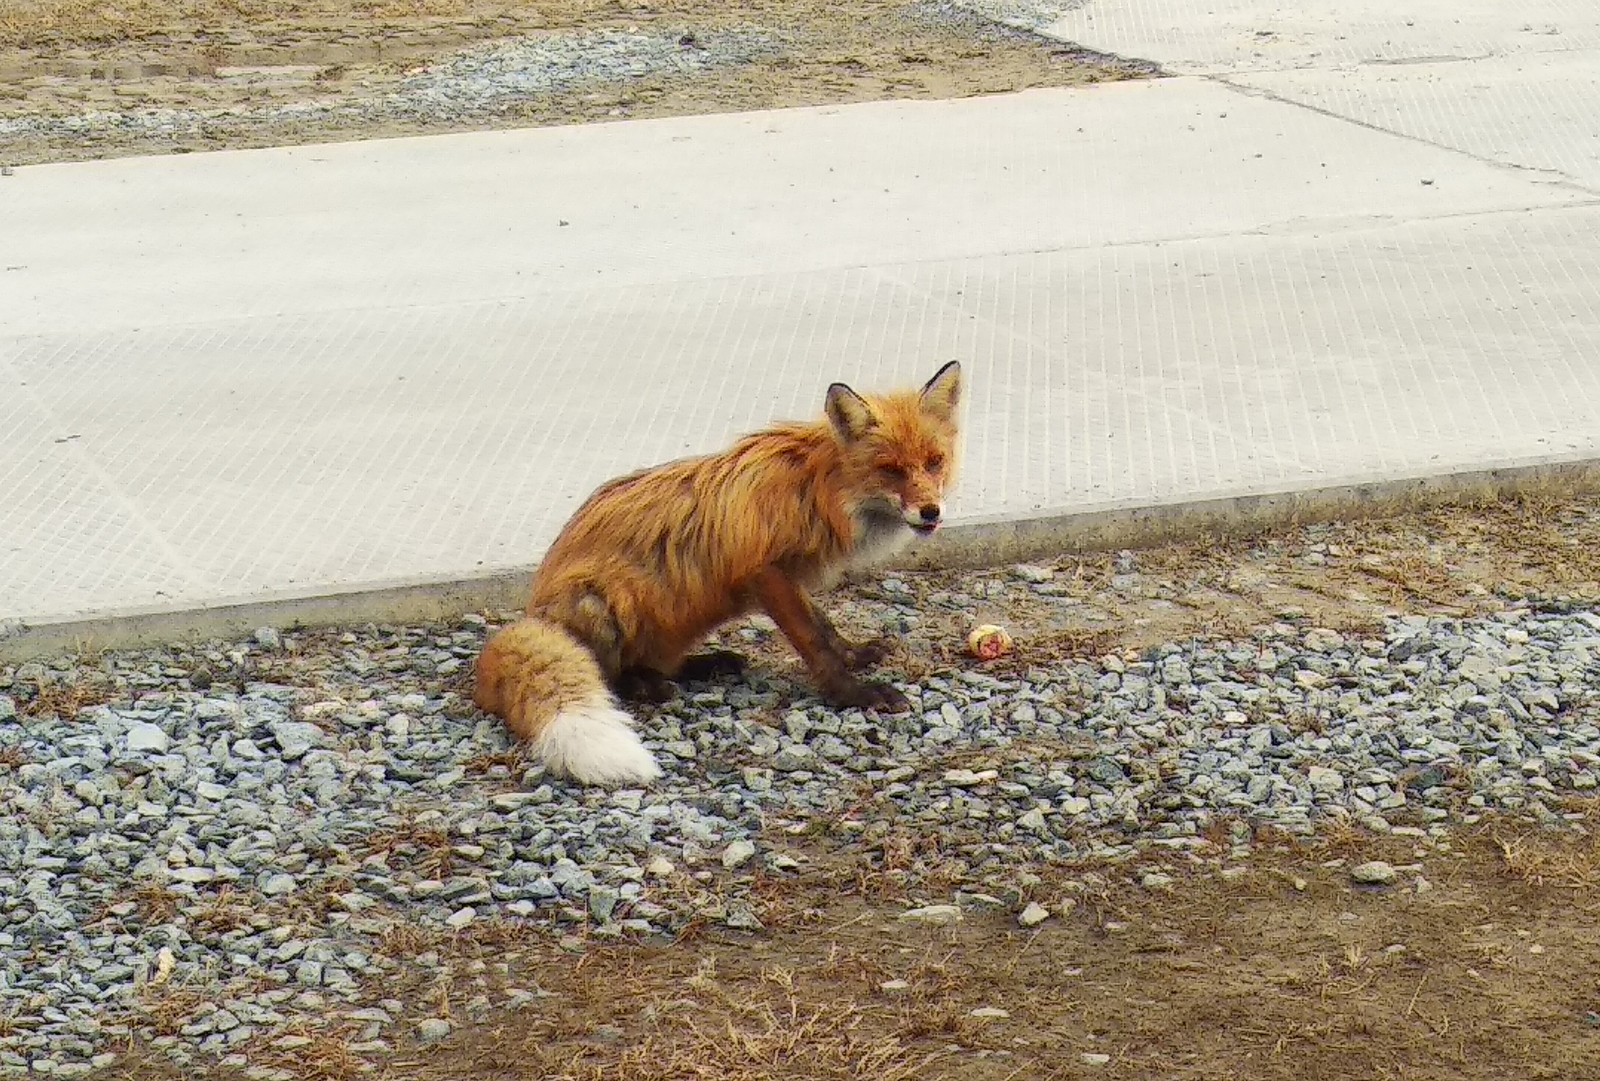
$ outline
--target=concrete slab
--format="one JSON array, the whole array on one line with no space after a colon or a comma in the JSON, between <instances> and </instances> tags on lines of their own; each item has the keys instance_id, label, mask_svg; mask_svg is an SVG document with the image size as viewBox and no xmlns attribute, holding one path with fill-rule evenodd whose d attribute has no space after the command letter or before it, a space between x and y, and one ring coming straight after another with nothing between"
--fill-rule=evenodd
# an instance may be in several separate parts
<instances>
[{"instance_id":1,"label":"concrete slab","mask_svg":"<svg viewBox=\"0 0 1600 1081\"><path fill-rule=\"evenodd\" d=\"M1519 462L1586 457L1600 450L1600 403L1581 399L1600 389L1600 305L1592 285L1600 271L1600 208L1561 212L1484 216L1463 230L1458 222L1426 222L1397 227L1050 253L914 268L900 278L908 288L973 316L989 332L975 336L973 352L988 358L974 392L973 459L981 464L964 492L1015 517L1082 506L1158 504L1198 494L1282 491Z\"/></svg>"},{"instance_id":2,"label":"concrete slab","mask_svg":"<svg viewBox=\"0 0 1600 1081\"><path fill-rule=\"evenodd\" d=\"M1174 73L1218 73L1489 56L1600 48L1600 8L1586 0L1527 0L1515 4L1496 0L1337 0L1311 4L1280 0L1085 0L1044 29L1049 35L1105 52L1154 61Z\"/></svg>"},{"instance_id":3,"label":"concrete slab","mask_svg":"<svg viewBox=\"0 0 1600 1081\"><path fill-rule=\"evenodd\" d=\"M471 302L556 289L621 286L1237 233L1317 220L1420 217L1569 202L1576 198L1494 167L1446 166L1450 159L1431 149L1197 80L1161 81L958 101L891 103L35 167L0 180L0 228L9 272L0 273L0 335L72 333L317 311Z\"/></svg>"},{"instance_id":4,"label":"concrete slab","mask_svg":"<svg viewBox=\"0 0 1600 1081\"><path fill-rule=\"evenodd\" d=\"M623 469L707 448L775 416L810 415L832 379L878 386L923 378L943 359L962 358L972 375L966 476L955 520L976 522L1591 457L1599 439L1600 205L1581 187L1370 129L1208 79L1170 81L939 103L905 103L23 169L1 181L0 366L0 538L0 620L44 622L469 577L530 563L593 484Z\"/></svg>"},{"instance_id":5,"label":"concrete slab","mask_svg":"<svg viewBox=\"0 0 1600 1081\"><path fill-rule=\"evenodd\" d=\"M1333 70L1299 70L1231 76L1232 82L1266 91L1277 97L1496 162L1544 172L1600 191L1600 53L1574 51L1539 55L1514 54L1475 61L1364 66Z\"/></svg>"}]
</instances>

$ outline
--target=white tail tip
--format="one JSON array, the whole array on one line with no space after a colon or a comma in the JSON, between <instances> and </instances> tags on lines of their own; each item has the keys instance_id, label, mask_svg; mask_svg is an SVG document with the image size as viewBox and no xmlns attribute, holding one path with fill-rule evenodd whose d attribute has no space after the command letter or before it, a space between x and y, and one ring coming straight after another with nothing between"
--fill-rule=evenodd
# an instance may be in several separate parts
<instances>
[{"instance_id":1,"label":"white tail tip","mask_svg":"<svg viewBox=\"0 0 1600 1081\"><path fill-rule=\"evenodd\" d=\"M660 777L661 770L632 727L631 718L605 698L597 698L561 710L533 741L533 750L549 770L583 784L609 786L640 784Z\"/></svg>"}]
</instances>

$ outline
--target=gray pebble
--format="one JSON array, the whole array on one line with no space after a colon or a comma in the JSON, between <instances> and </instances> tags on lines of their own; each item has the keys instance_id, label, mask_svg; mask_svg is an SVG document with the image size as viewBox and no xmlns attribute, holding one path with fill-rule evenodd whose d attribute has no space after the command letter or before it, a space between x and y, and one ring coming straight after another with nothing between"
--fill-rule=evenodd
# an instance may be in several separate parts
<instances>
[{"instance_id":1,"label":"gray pebble","mask_svg":"<svg viewBox=\"0 0 1600 1081\"><path fill-rule=\"evenodd\" d=\"M144 752L156 754L165 754L169 749L170 741L166 733L156 725L140 721L129 725L126 737L126 747L131 752Z\"/></svg>"},{"instance_id":2,"label":"gray pebble","mask_svg":"<svg viewBox=\"0 0 1600 1081\"><path fill-rule=\"evenodd\" d=\"M1395 882L1398 877L1398 871L1389 863L1382 861L1367 861L1351 868L1350 874L1353 881L1360 884L1377 885L1386 885Z\"/></svg>"},{"instance_id":3,"label":"gray pebble","mask_svg":"<svg viewBox=\"0 0 1600 1081\"><path fill-rule=\"evenodd\" d=\"M424 1044L438 1043L448 1037L452 1030L452 1025L448 1020L440 1018L430 1018L420 1021L416 1028L417 1038Z\"/></svg>"}]
</instances>

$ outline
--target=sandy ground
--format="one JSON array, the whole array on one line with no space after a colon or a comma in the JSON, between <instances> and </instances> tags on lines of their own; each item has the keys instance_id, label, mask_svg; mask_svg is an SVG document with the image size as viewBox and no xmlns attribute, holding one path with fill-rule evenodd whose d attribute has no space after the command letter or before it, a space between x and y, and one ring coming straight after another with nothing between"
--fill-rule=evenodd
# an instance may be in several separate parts
<instances>
[{"instance_id":1,"label":"sandy ground","mask_svg":"<svg viewBox=\"0 0 1600 1081\"><path fill-rule=\"evenodd\" d=\"M211 118L194 129L165 135L121 130L0 135L0 161L8 164L375 137L499 126L539 125L896 98L953 97L1132 77L1149 68L1098 57L991 23L949 5L878 0L760 0L734 6L702 0L429 0L341 3L334 0L135 0L115 5L94 0L13 0L0 8L0 118L81 116L87 112L174 108L207 109ZM694 74L652 72L618 79L601 76L521 99L492 117L349 117L285 120L258 115L274 106L310 102L361 103L393 89L407 76L472 45L511 37L620 29L712 40L721 31L771 35L778 49L754 61Z\"/></svg>"}]
</instances>

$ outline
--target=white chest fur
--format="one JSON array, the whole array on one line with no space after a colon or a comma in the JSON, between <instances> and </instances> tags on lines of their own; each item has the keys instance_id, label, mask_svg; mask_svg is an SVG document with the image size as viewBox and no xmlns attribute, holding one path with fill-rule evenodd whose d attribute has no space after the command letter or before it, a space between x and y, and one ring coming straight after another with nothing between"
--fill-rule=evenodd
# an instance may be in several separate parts
<instances>
[{"instance_id":1,"label":"white chest fur","mask_svg":"<svg viewBox=\"0 0 1600 1081\"><path fill-rule=\"evenodd\" d=\"M830 589L849 571L865 568L887 559L906 546L914 537L913 531L905 523L898 513L862 511L855 516L855 542L846 560L841 564L828 570L816 587L823 591Z\"/></svg>"},{"instance_id":2,"label":"white chest fur","mask_svg":"<svg viewBox=\"0 0 1600 1081\"><path fill-rule=\"evenodd\" d=\"M856 543L848 561L851 568L866 567L888 558L908 545L914 534L898 513L889 514L866 512L856 518Z\"/></svg>"}]
</instances>

